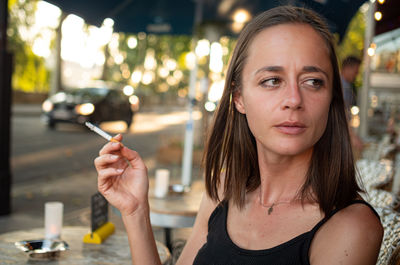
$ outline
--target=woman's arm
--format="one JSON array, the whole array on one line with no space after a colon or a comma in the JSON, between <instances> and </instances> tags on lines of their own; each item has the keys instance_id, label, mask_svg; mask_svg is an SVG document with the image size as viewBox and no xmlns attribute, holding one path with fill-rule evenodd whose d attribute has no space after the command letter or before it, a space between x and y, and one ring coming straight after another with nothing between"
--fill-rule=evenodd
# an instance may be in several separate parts
<instances>
[{"instance_id":1,"label":"woman's arm","mask_svg":"<svg viewBox=\"0 0 400 265\"><path fill-rule=\"evenodd\" d=\"M210 198L207 193L204 193L200 206L193 229L191 235L188 240L176 264L177 265L181 265L192 264L200 248L206 243L208 232L208 222L210 217L212 213L218 205L217 201ZM218 187L218 198L224 198L225 175L221 173L220 179L220 183L221 183Z\"/></svg>"},{"instance_id":2,"label":"woman's arm","mask_svg":"<svg viewBox=\"0 0 400 265\"><path fill-rule=\"evenodd\" d=\"M128 236L132 259L132 264L144 265L147 264L152 265L161 264L154 238L149 215L149 210L142 209L144 210L136 211L134 215L126 216L122 215L122 217Z\"/></svg>"},{"instance_id":3,"label":"woman's arm","mask_svg":"<svg viewBox=\"0 0 400 265\"><path fill-rule=\"evenodd\" d=\"M128 236L133 264L147 265L152 265L161 264L158 254L150 222L148 196L149 181L148 183L147 169L138 153L122 145L118 142L110 142L103 147L95 161L95 166L98 173L98 189L108 201L121 212L122 217ZM118 141L122 141L122 136L119 135L113 138Z\"/></svg>"},{"instance_id":4,"label":"woman's arm","mask_svg":"<svg viewBox=\"0 0 400 265\"><path fill-rule=\"evenodd\" d=\"M218 204L205 194L204 193L201 203L192 232L180 256L176 265L183 265L192 264L199 250L203 245L206 241L206 239L208 232L208 221L211 214Z\"/></svg>"},{"instance_id":5,"label":"woman's arm","mask_svg":"<svg viewBox=\"0 0 400 265\"><path fill-rule=\"evenodd\" d=\"M335 214L329 221L322 226L315 236L310 251L310 263L313 265L332 265L336 264L347 265L375 265L377 260L383 235L383 229L378 219L369 207L363 204L353 204Z\"/></svg>"}]
</instances>

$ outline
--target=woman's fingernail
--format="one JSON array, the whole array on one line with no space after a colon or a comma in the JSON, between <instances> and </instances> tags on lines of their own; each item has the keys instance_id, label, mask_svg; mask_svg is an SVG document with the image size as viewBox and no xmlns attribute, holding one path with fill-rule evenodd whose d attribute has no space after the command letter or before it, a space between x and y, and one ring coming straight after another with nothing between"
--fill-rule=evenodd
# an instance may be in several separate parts
<instances>
[{"instance_id":1,"label":"woman's fingernail","mask_svg":"<svg viewBox=\"0 0 400 265\"><path fill-rule=\"evenodd\" d=\"M120 156L115 155L111 155L111 159L116 159Z\"/></svg>"},{"instance_id":2,"label":"woman's fingernail","mask_svg":"<svg viewBox=\"0 0 400 265\"><path fill-rule=\"evenodd\" d=\"M112 142L112 146L114 146L115 147L120 145L120 143L118 142Z\"/></svg>"},{"instance_id":3,"label":"woman's fingernail","mask_svg":"<svg viewBox=\"0 0 400 265\"><path fill-rule=\"evenodd\" d=\"M117 169L118 174L119 173L122 173L123 171L123 169Z\"/></svg>"}]
</instances>

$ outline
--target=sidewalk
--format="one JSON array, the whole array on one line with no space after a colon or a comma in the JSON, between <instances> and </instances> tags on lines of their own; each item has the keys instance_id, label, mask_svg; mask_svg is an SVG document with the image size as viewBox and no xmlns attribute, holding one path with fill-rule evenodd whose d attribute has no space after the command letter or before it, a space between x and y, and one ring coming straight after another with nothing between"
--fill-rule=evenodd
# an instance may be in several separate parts
<instances>
[{"instance_id":1,"label":"sidewalk","mask_svg":"<svg viewBox=\"0 0 400 265\"><path fill-rule=\"evenodd\" d=\"M44 226L44 203L50 201L61 201L64 205L64 212L63 225L68 226L86 226L90 230L90 197L97 192L97 174L94 168L86 171L77 173L69 176L57 178L51 178L44 181L25 184L20 184L12 186L12 211L10 215L4 216L0 216L0 234L17 230L39 228ZM114 208L110 206L109 211L109 219L120 231L124 231L124 227L119 214ZM172 239L187 239L191 231L190 227L183 229L174 229L172 235ZM164 232L161 228L153 227L154 234L156 239L161 242L165 242Z\"/></svg>"},{"instance_id":2,"label":"sidewalk","mask_svg":"<svg viewBox=\"0 0 400 265\"><path fill-rule=\"evenodd\" d=\"M45 181L26 184L12 185L12 211L10 215L6 216L0 216L0 233L22 229L30 228L43 227L44 221L44 203L48 201L60 201L64 203L64 225L89 225L88 213L90 212L89 206L90 200L90 196L96 192L97 186L95 172L88 171L83 173L57 179L49 179Z\"/></svg>"},{"instance_id":3,"label":"sidewalk","mask_svg":"<svg viewBox=\"0 0 400 265\"><path fill-rule=\"evenodd\" d=\"M11 107L11 112L13 116L40 116L42 112L41 108L41 104L12 104Z\"/></svg>"},{"instance_id":4,"label":"sidewalk","mask_svg":"<svg viewBox=\"0 0 400 265\"><path fill-rule=\"evenodd\" d=\"M17 116L40 116L42 112L41 105L42 104L23 104L19 103L17 104L12 104L11 107L11 111L12 115ZM185 111L187 108L184 106L169 106L153 105L151 106L143 106L141 107L139 112L150 112L163 113L167 111L171 112L172 111Z\"/></svg>"},{"instance_id":5,"label":"sidewalk","mask_svg":"<svg viewBox=\"0 0 400 265\"><path fill-rule=\"evenodd\" d=\"M64 213L63 224L66 226L85 226L90 229L90 197L97 192L97 174L93 167L67 176L54 176L45 180L40 182L22 183L12 185L12 192L11 196L12 204L12 211L10 215L4 216L0 216L0 234L23 229L39 228L44 226L44 203L50 201L60 201L64 203ZM41 113L41 104L12 104L12 115L20 117L29 116L35 116L39 117ZM109 215L110 221L116 225L116 229L124 230L123 224L119 215L110 206ZM167 111L172 111L170 107L166 108L162 106L152 106L152 107L141 108L141 112L158 113L163 113ZM186 238L192 229L173 229L172 238ZM154 227L155 238L161 242L164 242L164 234L162 229ZM170 170L172 174L176 174L175 181L179 181L181 168L178 166L171 166ZM156 166L153 158L145 161L150 174L153 172ZM174 110L185 111L185 108L175 106ZM194 169L193 176L197 176L200 174Z\"/></svg>"}]
</instances>

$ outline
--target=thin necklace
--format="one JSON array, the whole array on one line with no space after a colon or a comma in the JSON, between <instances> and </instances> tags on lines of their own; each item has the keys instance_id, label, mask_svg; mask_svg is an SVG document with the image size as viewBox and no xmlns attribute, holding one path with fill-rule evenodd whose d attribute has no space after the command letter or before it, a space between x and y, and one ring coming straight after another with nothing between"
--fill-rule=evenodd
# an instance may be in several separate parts
<instances>
[{"instance_id":1,"label":"thin necklace","mask_svg":"<svg viewBox=\"0 0 400 265\"><path fill-rule=\"evenodd\" d=\"M281 204L289 204L295 201L300 200L298 199L294 199L287 201L281 201L275 202L270 205L266 205L262 203L261 196L261 188L260 191L260 196L259 194L260 201L260 205L263 207L268 208L268 215L270 215L273 211L273 207Z\"/></svg>"}]
</instances>

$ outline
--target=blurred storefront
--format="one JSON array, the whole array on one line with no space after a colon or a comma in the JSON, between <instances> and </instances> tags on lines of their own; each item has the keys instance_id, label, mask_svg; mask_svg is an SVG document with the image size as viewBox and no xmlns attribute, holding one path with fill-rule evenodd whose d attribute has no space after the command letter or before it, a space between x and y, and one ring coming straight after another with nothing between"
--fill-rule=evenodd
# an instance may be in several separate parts
<instances>
[{"instance_id":1,"label":"blurred storefront","mask_svg":"<svg viewBox=\"0 0 400 265\"><path fill-rule=\"evenodd\" d=\"M400 122L400 28L383 33L374 37L372 42L376 45L374 53L371 59L371 71L369 95L368 116L368 121L369 135L374 136L378 136L391 130L392 130L395 125L399 126Z\"/></svg>"}]
</instances>

